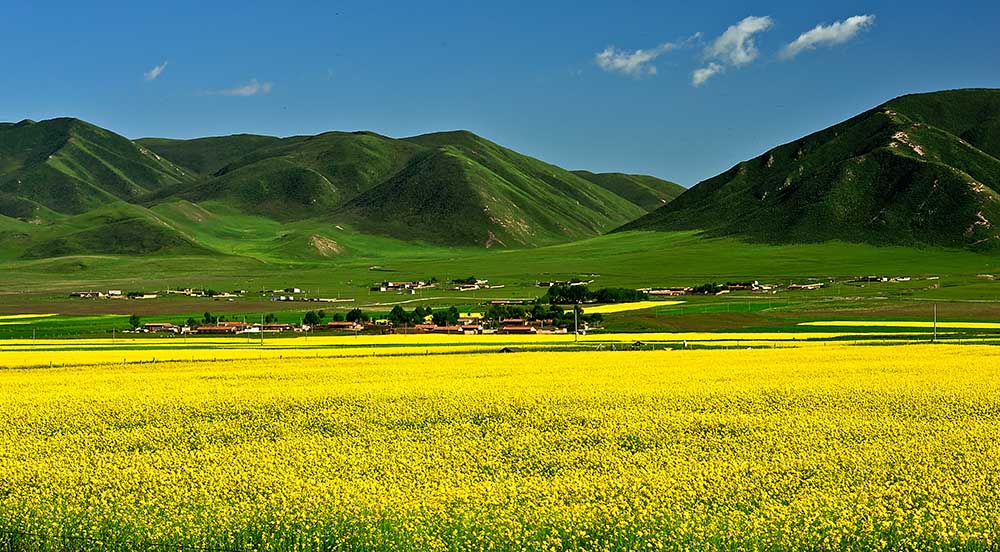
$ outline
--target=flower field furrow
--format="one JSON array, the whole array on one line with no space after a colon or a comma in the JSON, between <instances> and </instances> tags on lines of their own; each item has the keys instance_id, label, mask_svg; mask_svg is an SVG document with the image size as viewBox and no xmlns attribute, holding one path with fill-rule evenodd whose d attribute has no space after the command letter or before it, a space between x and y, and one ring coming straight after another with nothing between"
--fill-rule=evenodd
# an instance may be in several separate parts
<instances>
[{"instance_id":1,"label":"flower field furrow","mask_svg":"<svg viewBox=\"0 0 1000 552\"><path fill-rule=\"evenodd\" d=\"M853 347L834 345L787 349L614 352L542 352L517 354L239 360L225 362L0 370L0 550L134 550L160 545L267 551L288 550L861 550L996 549L1000 527L995 490L1000 487L1000 350L991 347L938 345Z\"/></svg>"}]
</instances>

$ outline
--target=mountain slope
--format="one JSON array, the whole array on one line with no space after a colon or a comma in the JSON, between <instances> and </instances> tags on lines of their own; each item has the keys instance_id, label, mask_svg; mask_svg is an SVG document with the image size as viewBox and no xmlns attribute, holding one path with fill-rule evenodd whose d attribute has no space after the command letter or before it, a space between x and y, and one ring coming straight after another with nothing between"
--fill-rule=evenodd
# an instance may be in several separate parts
<instances>
[{"instance_id":1,"label":"mountain slope","mask_svg":"<svg viewBox=\"0 0 1000 552\"><path fill-rule=\"evenodd\" d=\"M171 191L172 195L195 202L211 200L224 202L243 211L286 221L323 216L400 170L422 147L367 132L329 132L314 136L300 136L264 141L244 135L185 141L162 142L157 139L143 139L142 143L146 144L179 163L197 161L197 152L206 145L211 146L211 162L198 162L204 170L214 169L196 185Z\"/></svg>"},{"instance_id":2,"label":"mountain slope","mask_svg":"<svg viewBox=\"0 0 1000 552\"><path fill-rule=\"evenodd\" d=\"M596 235L643 214L642 208L566 170L517 153L465 131L456 131L417 136L404 140L425 147L426 151L391 178L347 203L337 214L352 216L360 227L406 239L418 239L450 245L474 244L485 245L531 246Z\"/></svg>"},{"instance_id":3,"label":"mountain slope","mask_svg":"<svg viewBox=\"0 0 1000 552\"><path fill-rule=\"evenodd\" d=\"M1000 246L1000 232L994 225L1000 222L1000 123L1000 90L960 90L900 97L832 127L774 149L695 186L664 207L619 229L664 230L699 229L714 235L736 235L767 242L816 242L834 239L879 244L960 246L987 249Z\"/></svg>"},{"instance_id":4,"label":"mountain slope","mask_svg":"<svg viewBox=\"0 0 1000 552\"><path fill-rule=\"evenodd\" d=\"M637 205L648 211L652 211L668 203L685 191L684 187L678 184L645 175L636 175L620 173L593 173L589 171L578 170L572 172L577 175L600 186Z\"/></svg>"},{"instance_id":5,"label":"mountain slope","mask_svg":"<svg viewBox=\"0 0 1000 552\"><path fill-rule=\"evenodd\" d=\"M193 238L148 210L137 206L120 202L101 208L95 209L83 214L62 219L59 224L43 227L29 235L23 235L19 257L29 259L81 255L107 254L112 255L193 254L213 254Z\"/></svg>"},{"instance_id":6,"label":"mountain slope","mask_svg":"<svg viewBox=\"0 0 1000 552\"><path fill-rule=\"evenodd\" d=\"M671 195L670 184L649 177L587 174L588 178L513 151L466 131L442 132L397 139L370 132L337 132L282 138L244 134L188 140L145 138L133 141L80 120L65 118L0 124L0 217L4 217L5 256L32 258L89 254L234 253L253 250L275 260L287 248L290 258L306 260L364 251L364 243L385 243L397 247L408 240L451 246L534 246L596 236L647 213L647 207ZM189 224L187 214L217 224L219 214L225 221L226 233ZM228 239L255 244L248 248Z\"/></svg>"},{"instance_id":7,"label":"mountain slope","mask_svg":"<svg viewBox=\"0 0 1000 552\"><path fill-rule=\"evenodd\" d=\"M38 122L28 121L0 126L0 196L4 196L5 215L20 216L33 216L39 206L64 214L78 214L114 201L137 201L147 194L172 186L194 181L194 175L123 137L80 120L69 117Z\"/></svg>"},{"instance_id":8,"label":"mountain slope","mask_svg":"<svg viewBox=\"0 0 1000 552\"><path fill-rule=\"evenodd\" d=\"M230 136L200 138L188 140L182 140L159 138L143 138L135 140L137 144L201 175L211 175L231 163L261 148L280 142L281 138L247 134L239 134Z\"/></svg>"},{"instance_id":9,"label":"mountain slope","mask_svg":"<svg viewBox=\"0 0 1000 552\"><path fill-rule=\"evenodd\" d=\"M395 139L368 132L330 132L314 136L279 139L249 149L246 136L211 139L212 163L199 160L192 152L207 144L146 139L140 142L178 163L197 161L201 171L226 163L196 184L167 191L146 203L150 205L171 197L196 202L219 201L245 212L285 221L312 219L351 224L369 233L449 245L499 244L529 246L597 235L644 214L646 209L566 170L520 154L462 130ZM240 152L228 157L217 152ZM228 139L242 143L225 144Z\"/></svg>"}]
</instances>

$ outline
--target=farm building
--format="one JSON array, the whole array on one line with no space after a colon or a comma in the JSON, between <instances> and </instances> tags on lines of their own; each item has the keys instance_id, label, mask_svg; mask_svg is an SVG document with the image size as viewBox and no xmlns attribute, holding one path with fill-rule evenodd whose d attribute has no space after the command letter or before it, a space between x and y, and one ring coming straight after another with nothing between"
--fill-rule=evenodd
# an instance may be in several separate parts
<instances>
[{"instance_id":1,"label":"farm building","mask_svg":"<svg viewBox=\"0 0 1000 552\"><path fill-rule=\"evenodd\" d=\"M812 283L808 284L791 284L786 288L789 290L815 290L819 289L823 287L823 283Z\"/></svg>"},{"instance_id":2,"label":"farm building","mask_svg":"<svg viewBox=\"0 0 1000 552\"><path fill-rule=\"evenodd\" d=\"M497 332L503 334L535 334L538 330L534 326L520 325L505 325Z\"/></svg>"},{"instance_id":3,"label":"farm building","mask_svg":"<svg viewBox=\"0 0 1000 552\"><path fill-rule=\"evenodd\" d=\"M195 333L202 334L216 335L221 334L235 334L239 330L235 327L216 324L207 324L205 325L200 325L195 328Z\"/></svg>"},{"instance_id":4,"label":"farm building","mask_svg":"<svg viewBox=\"0 0 1000 552\"><path fill-rule=\"evenodd\" d=\"M145 323L141 328L142 331L149 333L180 333L180 327L170 323Z\"/></svg>"},{"instance_id":5,"label":"farm building","mask_svg":"<svg viewBox=\"0 0 1000 552\"><path fill-rule=\"evenodd\" d=\"M361 325L356 322L344 321L331 321L326 324L326 329L336 330L355 331L359 331L363 329Z\"/></svg>"}]
</instances>

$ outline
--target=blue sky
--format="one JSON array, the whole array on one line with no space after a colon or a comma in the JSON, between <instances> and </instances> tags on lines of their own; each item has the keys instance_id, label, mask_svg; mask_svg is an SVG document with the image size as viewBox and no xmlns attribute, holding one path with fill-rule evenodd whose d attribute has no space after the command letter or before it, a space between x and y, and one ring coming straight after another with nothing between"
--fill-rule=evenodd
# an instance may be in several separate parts
<instances>
[{"instance_id":1,"label":"blue sky","mask_svg":"<svg viewBox=\"0 0 1000 552\"><path fill-rule=\"evenodd\" d=\"M77 116L130 137L157 136L184 138L245 132L279 135L310 134L328 130L373 130L393 137L462 128L566 168L645 173L691 185L774 146L822 128L904 93L966 87L1000 87L1000 2L908 2L772 2L638 2L456 2L424 0L420 2L97 2L4 2L5 29L0 38L0 120ZM708 79L695 86L692 76L700 68Z\"/></svg>"}]
</instances>

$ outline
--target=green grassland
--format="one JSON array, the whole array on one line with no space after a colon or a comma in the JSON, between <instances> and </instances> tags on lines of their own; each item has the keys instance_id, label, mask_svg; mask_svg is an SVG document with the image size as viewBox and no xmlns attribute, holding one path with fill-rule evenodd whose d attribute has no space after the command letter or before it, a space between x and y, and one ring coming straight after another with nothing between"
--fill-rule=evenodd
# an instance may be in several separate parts
<instances>
[{"instance_id":1,"label":"green grassland","mask_svg":"<svg viewBox=\"0 0 1000 552\"><path fill-rule=\"evenodd\" d=\"M706 237L695 232L625 232L541 248L501 250L417 244L364 234L351 228L307 223L278 224L269 219L181 202L158 206L152 213L188 234L199 250L151 256L79 255L47 259L13 260L0 263L0 313L57 313L86 316L116 314L105 323L83 322L100 331L125 328L125 316L136 312L148 320L182 321L207 311L256 320L263 312L280 312L283 321L298 321L306 310L324 309L330 312L358 307L373 312L386 312L394 305L456 306L473 311L489 299L538 298L546 291L535 284L541 280L594 279L593 287L645 287L698 285L703 283L754 280L777 285L822 281L828 285L816 291L780 291L773 296L738 292L721 296L687 296L683 305L606 316L608 331L695 330L765 330L812 331L795 325L801 321L854 319L927 320L935 303L943 319L1000 321L1000 282L979 277L1000 272L1000 259L992 254L945 248L884 247L834 242L816 244L770 245L723 237ZM160 296L152 300L69 300L70 291L108 288L153 292L186 287L249 291L248 296L231 301ZM384 280L433 279L443 283L412 295L372 292L368 287ZM278 303L259 290L301 287L308 297L351 298L350 303ZM467 292L452 291L447 281L472 275L505 287ZM62 317L43 321L52 335L71 333L77 322ZM849 281L865 275L908 276L911 282L857 283ZM320 254L310 237L321 236L338 245L339 251ZM0 334L27 331L28 326L0 328Z\"/></svg>"}]
</instances>

